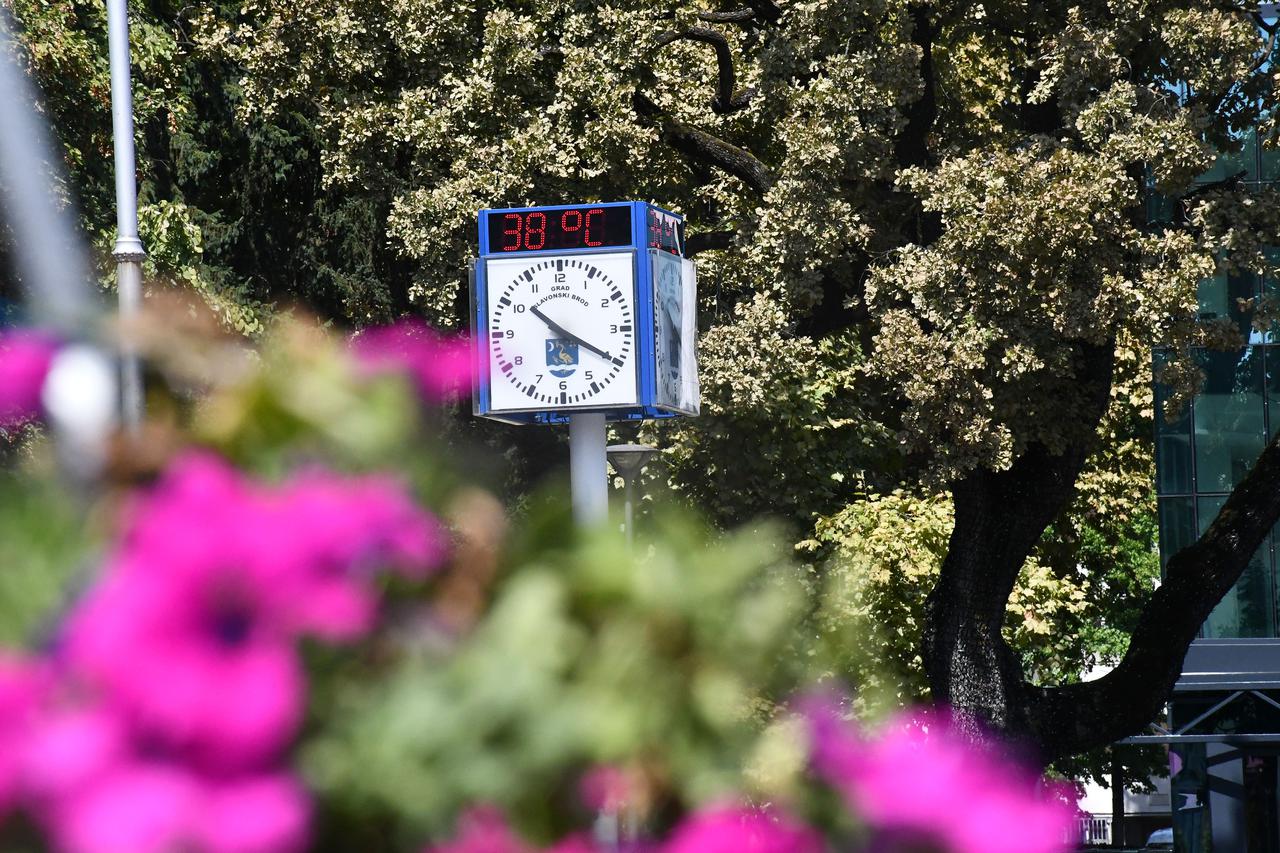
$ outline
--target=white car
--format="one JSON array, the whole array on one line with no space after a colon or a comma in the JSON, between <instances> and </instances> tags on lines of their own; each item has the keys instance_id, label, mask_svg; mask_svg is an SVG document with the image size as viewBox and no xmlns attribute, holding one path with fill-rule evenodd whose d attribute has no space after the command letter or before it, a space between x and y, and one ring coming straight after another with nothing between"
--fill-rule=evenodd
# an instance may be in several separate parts
<instances>
[{"instance_id":1,"label":"white car","mask_svg":"<svg viewBox=\"0 0 1280 853\"><path fill-rule=\"evenodd\" d=\"M1172 828L1162 828L1151 833L1147 840L1143 850L1146 851L1161 851L1173 849L1173 832Z\"/></svg>"}]
</instances>

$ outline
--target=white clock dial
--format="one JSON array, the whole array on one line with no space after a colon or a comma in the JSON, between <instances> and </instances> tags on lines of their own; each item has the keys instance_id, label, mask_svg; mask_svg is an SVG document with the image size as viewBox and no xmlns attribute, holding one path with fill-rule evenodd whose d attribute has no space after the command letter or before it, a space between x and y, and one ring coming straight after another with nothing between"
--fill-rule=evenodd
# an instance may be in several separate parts
<instances>
[{"instance_id":1,"label":"white clock dial","mask_svg":"<svg viewBox=\"0 0 1280 853\"><path fill-rule=\"evenodd\" d=\"M634 255L628 252L547 257L543 256L489 259L486 266L491 409L498 410L560 409L635 404L638 400L635 356Z\"/></svg>"}]
</instances>

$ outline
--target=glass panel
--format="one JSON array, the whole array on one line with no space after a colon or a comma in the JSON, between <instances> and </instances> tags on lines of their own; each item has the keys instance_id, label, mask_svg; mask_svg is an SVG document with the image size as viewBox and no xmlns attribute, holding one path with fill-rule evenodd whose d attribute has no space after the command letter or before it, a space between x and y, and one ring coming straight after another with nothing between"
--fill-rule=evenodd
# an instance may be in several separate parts
<instances>
[{"instance_id":1,"label":"glass panel","mask_svg":"<svg viewBox=\"0 0 1280 853\"><path fill-rule=\"evenodd\" d=\"M1173 222L1176 209L1176 204L1173 198L1149 190L1147 196L1147 214L1148 222L1152 224Z\"/></svg>"},{"instance_id":2,"label":"glass panel","mask_svg":"<svg viewBox=\"0 0 1280 853\"><path fill-rule=\"evenodd\" d=\"M1156 449L1157 491L1161 494L1188 494L1192 492L1191 420L1189 408L1185 406L1174 421L1166 420L1164 405L1170 394L1168 385L1157 383L1155 387ZM1156 353L1154 369L1157 376L1166 358L1163 353Z\"/></svg>"},{"instance_id":3,"label":"glass panel","mask_svg":"<svg viewBox=\"0 0 1280 853\"><path fill-rule=\"evenodd\" d=\"M1277 544L1280 540L1280 522L1273 528L1269 538L1271 543L1272 553L1271 563L1272 569L1270 573L1271 587L1273 600L1272 605L1272 631L1268 636L1277 636L1277 630L1280 626L1280 622L1276 622L1280 617L1280 587L1277 587L1277 581L1275 569Z\"/></svg>"},{"instance_id":4,"label":"glass panel","mask_svg":"<svg viewBox=\"0 0 1280 853\"><path fill-rule=\"evenodd\" d=\"M1280 181L1280 148L1269 148L1265 146L1260 146L1260 155L1261 165L1260 180L1267 181Z\"/></svg>"},{"instance_id":5,"label":"glass panel","mask_svg":"<svg viewBox=\"0 0 1280 853\"><path fill-rule=\"evenodd\" d=\"M1197 492L1228 492L1249 472L1266 441L1263 394L1262 347L1256 346L1233 352L1205 352L1200 355L1205 375L1204 391L1194 402L1194 450Z\"/></svg>"},{"instance_id":6,"label":"glass panel","mask_svg":"<svg viewBox=\"0 0 1280 853\"><path fill-rule=\"evenodd\" d=\"M1242 312L1238 300L1254 298L1258 293L1257 277L1250 273L1222 273L1201 281L1198 286L1198 300L1201 320L1228 317L1234 321L1244 340L1249 340L1251 331L1251 312Z\"/></svg>"},{"instance_id":7,"label":"glass panel","mask_svg":"<svg viewBox=\"0 0 1280 853\"><path fill-rule=\"evenodd\" d=\"M1257 141L1256 132L1250 128L1240 140L1241 151L1221 153L1212 168L1197 178L1197 182L1216 182L1243 173L1243 179L1247 181L1257 180Z\"/></svg>"},{"instance_id":8,"label":"glass panel","mask_svg":"<svg viewBox=\"0 0 1280 853\"><path fill-rule=\"evenodd\" d=\"M1162 570L1172 556L1197 539L1197 529L1194 513L1194 499L1189 497L1163 498L1159 500L1158 511L1159 515L1160 553Z\"/></svg>"},{"instance_id":9,"label":"glass panel","mask_svg":"<svg viewBox=\"0 0 1280 853\"><path fill-rule=\"evenodd\" d=\"M1274 637L1273 601L1270 586L1271 538L1269 534L1234 586L1214 609L1204 624L1203 633L1208 638L1250 637ZM1207 529L1225 501L1225 495L1199 498L1199 511L1200 533Z\"/></svg>"},{"instance_id":10,"label":"glass panel","mask_svg":"<svg viewBox=\"0 0 1280 853\"><path fill-rule=\"evenodd\" d=\"M1201 280L1198 286L1197 292L1201 319L1213 319L1229 315L1229 295L1228 276L1224 272L1212 277Z\"/></svg>"},{"instance_id":11,"label":"glass panel","mask_svg":"<svg viewBox=\"0 0 1280 853\"><path fill-rule=\"evenodd\" d=\"M1266 380L1269 433L1269 437L1273 437L1280 428L1280 347L1274 346L1268 346L1263 348L1265 352Z\"/></svg>"},{"instance_id":12,"label":"glass panel","mask_svg":"<svg viewBox=\"0 0 1280 853\"><path fill-rule=\"evenodd\" d=\"M1273 308L1280 308L1280 278L1274 275L1268 275L1263 280L1263 291L1273 302ZM1280 268L1280 249L1273 247L1262 250L1269 266L1273 268ZM1280 317L1263 336L1268 343L1280 343Z\"/></svg>"}]
</instances>

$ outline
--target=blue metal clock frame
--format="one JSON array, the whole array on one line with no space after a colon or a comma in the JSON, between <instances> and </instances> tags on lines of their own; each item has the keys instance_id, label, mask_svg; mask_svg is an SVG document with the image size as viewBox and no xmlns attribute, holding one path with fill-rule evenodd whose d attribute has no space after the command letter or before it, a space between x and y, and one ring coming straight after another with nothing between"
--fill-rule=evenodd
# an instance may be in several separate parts
<instances>
[{"instance_id":1,"label":"blue metal clock frame","mask_svg":"<svg viewBox=\"0 0 1280 853\"><path fill-rule=\"evenodd\" d=\"M589 205L594 208L631 208L631 244L625 245L572 249L493 251L488 238L487 217L492 214L543 212L549 213L587 206L582 204L490 209L481 210L478 215L480 258L474 266L471 293L470 322L474 345L473 410L476 415L517 424L564 424L571 413L602 412L613 422L676 417L681 413L656 405L656 386L653 277L648 234L648 212L652 210L674 217L682 224L684 217L645 202L614 202ZM637 377L640 405L567 409L531 409L527 411L492 413L489 384L486 260L499 257L552 255L565 256L628 252L632 252L635 282Z\"/></svg>"}]
</instances>

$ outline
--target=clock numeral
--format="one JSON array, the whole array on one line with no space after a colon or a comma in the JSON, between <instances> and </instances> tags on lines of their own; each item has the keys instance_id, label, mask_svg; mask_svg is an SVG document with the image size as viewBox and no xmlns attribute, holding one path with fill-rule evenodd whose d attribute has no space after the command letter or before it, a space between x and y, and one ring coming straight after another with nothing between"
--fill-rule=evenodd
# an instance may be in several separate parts
<instances>
[{"instance_id":1,"label":"clock numeral","mask_svg":"<svg viewBox=\"0 0 1280 853\"><path fill-rule=\"evenodd\" d=\"M584 377L586 381L591 381L593 378L593 372L588 370L584 372Z\"/></svg>"},{"instance_id":2,"label":"clock numeral","mask_svg":"<svg viewBox=\"0 0 1280 853\"><path fill-rule=\"evenodd\" d=\"M543 378L544 374L535 374L535 380L534 384L537 385L536 384L540 383L541 379Z\"/></svg>"},{"instance_id":3,"label":"clock numeral","mask_svg":"<svg viewBox=\"0 0 1280 853\"><path fill-rule=\"evenodd\" d=\"M563 391L567 390L567 382L562 380L559 384L559 388L562 392Z\"/></svg>"},{"instance_id":4,"label":"clock numeral","mask_svg":"<svg viewBox=\"0 0 1280 853\"><path fill-rule=\"evenodd\" d=\"M601 308L609 308L610 299L607 297L601 300Z\"/></svg>"},{"instance_id":5,"label":"clock numeral","mask_svg":"<svg viewBox=\"0 0 1280 853\"><path fill-rule=\"evenodd\" d=\"M615 334L619 331L618 325L614 324L610 324L610 333Z\"/></svg>"},{"instance_id":6,"label":"clock numeral","mask_svg":"<svg viewBox=\"0 0 1280 853\"><path fill-rule=\"evenodd\" d=\"M524 313L526 310L526 306L523 304L516 304L514 307L514 312L518 314L519 313Z\"/></svg>"},{"instance_id":7,"label":"clock numeral","mask_svg":"<svg viewBox=\"0 0 1280 853\"><path fill-rule=\"evenodd\" d=\"M523 356L514 356L513 362L517 367L523 364Z\"/></svg>"},{"instance_id":8,"label":"clock numeral","mask_svg":"<svg viewBox=\"0 0 1280 853\"><path fill-rule=\"evenodd\" d=\"M525 220L525 247L530 250L541 250L546 244L546 214L539 212L531 212ZM534 217L538 217L539 221L537 225L534 224ZM534 234L537 234L537 245L534 244Z\"/></svg>"},{"instance_id":9,"label":"clock numeral","mask_svg":"<svg viewBox=\"0 0 1280 853\"><path fill-rule=\"evenodd\" d=\"M509 329L505 331L505 337L510 339L514 337L514 330Z\"/></svg>"},{"instance_id":10,"label":"clock numeral","mask_svg":"<svg viewBox=\"0 0 1280 853\"><path fill-rule=\"evenodd\" d=\"M539 287L537 283L533 283L531 286L531 292L535 294L539 293Z\"/></svg>"},{"instance_id":11,"label":"clock numeral","mask_svg":"<svg viewBox=\"0 0 1280 853\"><path fill-rule=\"evenodd\" d=\"M564 283L566 278L566 274L562 272L554 274L554 283Z\"/></svg>"}]
</instances>

